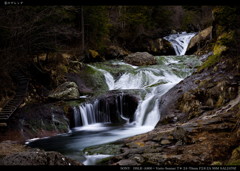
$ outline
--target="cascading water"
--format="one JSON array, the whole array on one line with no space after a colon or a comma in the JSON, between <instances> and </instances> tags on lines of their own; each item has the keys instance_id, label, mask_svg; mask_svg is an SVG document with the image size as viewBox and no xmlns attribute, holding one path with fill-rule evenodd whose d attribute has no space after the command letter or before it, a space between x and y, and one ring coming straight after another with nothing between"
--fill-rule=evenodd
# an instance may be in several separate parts
<instances>
[{"instance_id":1,"label":"cascading water","mask_svg":"<svg viewBox=\"0 0 240 171\"><path fill-rule=\"evenodd\" d=\"M85 126L96 123L105 123L110 122L110 120L109 111L108 113L106 109L105 115L99 111L99 100L97 99L92 103L87 103L79 105L80 106L73 107L73 111L75 124L74 126L76 127L81 126Z\"/></svg>"},{"instance_id":2,"label":"cascading water","mask_svg":"<svg viewBox=\"0 0 240 171\"><path fill-rule=\"evenodd\" d=\"M164 37L164 39L170 42L171 42L172 45L174 49L177 56L185 55L185 54L187 50L187 48L191 39L197 34L195 33L190 33L182 32L181 34L177 33L179 34L172 34L168 36Z\"/></svg>"},{"instance_id":3,"label":"cascading water","mask_svg":"<svg viewBox=\"0 0 240 171\"><path fill-rule=\"evenodd\" d=\"M136 67L125 63L121 61L108 61L104 63L92 65L87 65L90 67L101 73L104 77L108 90L121 92L115 96L117 97L103 103L104 99L97 98L89 102L87 102L73 108L74 111L75 127L67 134L35 141L29 143L30 146L43 148L46 150L53 150L61 152L67 156L85 163L86 164L91 164L91 162L104 156L107 157L104 154L91 156L83 153L83 149L90 146L112 142L120 139L150 131L155 127L161 116L159 112L159 103L158 99L177 83L194 71L194 66L200 65L200 61L194 56L159 56L157 57L158 65ZM139 91L144 92L136 107L135 113L133 112L133 118L130 118L126 113L128 110L130 105L124 93L132 92L134 88L134 93ZM121 120L121 123L113 123L113 120ZM110 65L114 70L108 70ZM114 111L112 111L111 105L114 105ZM119 118L112 118L113 116L119 116Z\"/></svg>"}]
</instances>

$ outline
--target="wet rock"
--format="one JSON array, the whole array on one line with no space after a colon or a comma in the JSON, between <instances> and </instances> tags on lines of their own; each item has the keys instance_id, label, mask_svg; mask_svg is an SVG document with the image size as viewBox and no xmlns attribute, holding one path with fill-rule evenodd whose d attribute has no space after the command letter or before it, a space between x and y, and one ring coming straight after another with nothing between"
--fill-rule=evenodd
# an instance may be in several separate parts
<instances>
[{"instance_id":1,"label":"wet rock","mask_svg":"<svg viewBox=\"0 0 240 171\"><path fill-rule=\"evenodd\" d=\"M153 65L157 64L157 61L155 57L147 52L138 52L130 54L124 58L124 61L127 63L138 66L149 65Z\"/></svg>"},{"instance_id":2,"label":"wet rock","mask_svg":"<svg viewBox=\"0 0 240 171\"><path fill-rule=\"evenodd\" d=\"M51 92L50 92L48 97L55 99L62 100L67 100L78 99L80 95L79 94L78 87L76 83L74 82L66 82L60 85L54 90Z\"/></svg>"}]
</instances>

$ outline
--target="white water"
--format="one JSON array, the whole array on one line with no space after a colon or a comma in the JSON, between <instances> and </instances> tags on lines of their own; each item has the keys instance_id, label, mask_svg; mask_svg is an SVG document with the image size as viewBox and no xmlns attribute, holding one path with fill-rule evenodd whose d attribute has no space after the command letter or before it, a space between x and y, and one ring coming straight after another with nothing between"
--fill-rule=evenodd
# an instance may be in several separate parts
<instances>
[{"instance_id":1,"label":"white water","mask_svg":"<svg viewBox=\"0 0 240 171\"><path fill-rule=\"evenodd\" d=\"M182 32L181 34L177 33L179 34L172 34L168 36L164 37L164 39L170 41L174 49L177 56L185 55L186 51L190 41L196 34L197 33L190 33Z\"/></svg>"},{"instance_id":2,"label":"white water","mask_svg":"<svg viewBox=\"0 0 240 171\"><path fill-rule=\"evenodd\" d=\"M150 93L146 94L145 98L140 101L135 114L135 124L138 126L151 126L153 129L159 120L160 116L158 106L158 98L168 91L172 87L182 80L181 78L171 72L164 70L160 68L143 68L135 67L129 64L122 62L114 63L112 64L119 65L127 65L132 67L135 72L129 73L124 73L116 81L114 78L108 71L98 68L94 66L90 65L88 66L98 71L103 73L106 83L108 86L109 90L116 90L139 89L145 89L150 86L160 82L166 83L150 89ZM95 117L99 115L98 107L96 106L98 100L94 100L94 104L88 103L79 106L80 110L75 108L76 113L75 114L77 119L79 120L78 116L80 115L82 117L81 122L83 126L87 125L91 123L101 122L102 123L106 122L110 122L108 113L104 116L109 118L104 119L103 115L100 120L96 121ZM172 64L176 64L179 62L173 59L165 61L167 65ZM124 120L128 119L123 116L122 109L121 111L118 109L121 116ZM120 104L122 104L123 103L120 99ZM120 105L120 109L123 106Z\"/></svg>"}]
</instances>

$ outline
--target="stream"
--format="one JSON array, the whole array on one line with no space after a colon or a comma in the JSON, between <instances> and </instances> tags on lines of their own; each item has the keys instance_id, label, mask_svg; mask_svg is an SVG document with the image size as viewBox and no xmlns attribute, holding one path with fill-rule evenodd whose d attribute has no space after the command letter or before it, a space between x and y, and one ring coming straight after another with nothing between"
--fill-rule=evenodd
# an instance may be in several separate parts
<instances>
[{"instance_id":1,"label":"stream","mask_svg":"<svg viewBox=\"0 0 240 171\"><path fill-rule=\"evenodd\" d=\"M77 106L73 107L74 115L75 127L71 129L69 133L63 134L56 136L30 140L26 142L27 145L33 147L41 148L47 151L57 151L69 157L79 161L86 165L94 165L97 161L109 156L108 154L99 154L89 155L82 151L87 147L113 142L121 139L148 132L154 129L161 116L159 112L159 98L175 85L195 71L196 66L200 66L201 62L195 55L188 56L179 54L181 55L171 56L156 56L157 64L149 66L134 66L119 60L110 60L110 61L88 64L88 67L103 75L104 77L107 88L106 93L114 91L121 92L116 99L117 106L115 110L121 121L120 123L112 122L110 112L110 104L106 103L103 110L98 97L89 101L82 103ZM137 107L131 119L126 113L126 102L124 94L128 93L133 94L138 94L139 99Z\"/></svg>"}]
</instances>

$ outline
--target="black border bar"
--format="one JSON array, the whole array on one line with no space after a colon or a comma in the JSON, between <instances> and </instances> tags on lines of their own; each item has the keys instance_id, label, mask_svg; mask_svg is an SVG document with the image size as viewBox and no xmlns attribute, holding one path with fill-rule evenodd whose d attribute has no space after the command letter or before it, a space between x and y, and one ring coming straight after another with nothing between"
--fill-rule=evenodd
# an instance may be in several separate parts
<instances>
[{"instance_id":1,"label":"black border bar","mask_svg":"<svg viewBox=\"0 0 240 171\"><path fill-rule=\"evenodd\" d=\"M0 0L0 6L14 6L22 5L26 6L39 5L237 5L239 4L238 0Z\"/></svg>"}]
</instances>

